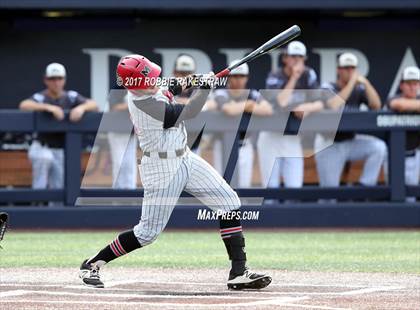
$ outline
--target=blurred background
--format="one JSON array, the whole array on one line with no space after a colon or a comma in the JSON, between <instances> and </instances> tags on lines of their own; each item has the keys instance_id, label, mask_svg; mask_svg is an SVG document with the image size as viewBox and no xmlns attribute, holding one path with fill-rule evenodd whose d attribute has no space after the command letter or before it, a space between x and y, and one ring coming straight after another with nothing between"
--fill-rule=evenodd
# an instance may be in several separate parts
<instances>
[{"instance_id":1,"label":"blurred background","mask_svg":"<svg viewBox=\"0 0 420 310\"><path fill-rule=\"evenodd\" d=\"M407 0L393 1L311 1L307 0L255 1L131 1L78 1L54 0L15 1L1 0L0 5L0 62L3 73L0 78L2 100L0 104L0 209L11 213L11 225L17 228L96 228L120 227L137 221L142 190L135 159L140 156L125 109L124 93L111 96L115 86L115 68L121 56L138 53L161 65L165 76L220 70L280 32L295 24L302 28L302 34L298 39L306 49L293 53L285 47L251 62L247 72L238 74L248 79L242 87L261 91L267 88L280 90L285 84L270 85L270 73L280 81L279 72L287 66L287 57L301 59L316 74L313 89L329 89L339 80L339 68L354 68L360 76L361 98L354 99L356 108L343 111L337 132L348 135L335 141L327 158L311 156L320 128L313 129L312 134L301 137L296 133L302 121L296 113L281 119L275 115L283 112L270 98L254 99L260 104L262 99L273 108L272 113L260 115L257 123L266 126L252 129L250 136L236 136L239 115L232 115L214 93L200 118L187 124L192 135L197 136L206 121L205 133L190 142L190 146L230 180L242 198L264 197L262 205L246 204L245 209L262 210L260 220L248 223L255 227L420 227L419 185L420 157L419 145L420 129L419 100L403 92L402 85L410 85L418 95L420 80L417 76L420 47L420 2ZM261 152L267 148L277 158L276 148L281 148L281 141L268 135L262 144L260 132L277 132L286 122L286 132L299 140L281 140L287 144L294 144L305 157L291 163L281 158L266 172L261 172ZM215 225L197 221L197 207L179 205L168 226L188 228ZM348 52L357 62L340 65L339 56ZM67 90L64 97L49 98L48 90L61 89ZM402 108L391 100L398 97L412 100ZM347 142L348 153L343 160L337 148ZM63 115L56 109L36 106L48 101L49 105L61 107ZM374 89L380 100L368 96L370 86ZM184 68L178 57L183 55L188 55ZM359 135L366 144L352 144ZM337 183L329 181L330 172L337 176ZM233 158L227 146L233 142ZM49 68L52 63L64 65ZM329 110L325 100L323 110Z\"/></svg>"}]
</instances>

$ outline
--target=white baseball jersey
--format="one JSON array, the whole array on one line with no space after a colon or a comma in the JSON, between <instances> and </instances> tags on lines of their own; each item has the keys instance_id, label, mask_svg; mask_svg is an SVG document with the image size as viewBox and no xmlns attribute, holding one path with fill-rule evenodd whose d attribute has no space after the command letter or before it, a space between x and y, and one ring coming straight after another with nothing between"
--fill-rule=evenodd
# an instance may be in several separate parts
<instances>
[{"instance_id":1,"label":"white baseball jersey","mask_svg":"<svg viewBox=\"0 0 420 310\"><path fill-rule=\"evenodd\" d=\"M170 104L174 102L163 94L164 90L159 89L157 93L152 96L145 96L139 97L129 92L128 95L128 105L130 116L134 126L136 134L138 138L140 147L144 151L152 152L173 151L185 148L187 141L187 135L184 122L181 122L177 127L173 127L166 129L163 128L163 119L161 120L156 119L136 107L133 100L142 100L150 97Z\"/></svg>"}]
</instances>

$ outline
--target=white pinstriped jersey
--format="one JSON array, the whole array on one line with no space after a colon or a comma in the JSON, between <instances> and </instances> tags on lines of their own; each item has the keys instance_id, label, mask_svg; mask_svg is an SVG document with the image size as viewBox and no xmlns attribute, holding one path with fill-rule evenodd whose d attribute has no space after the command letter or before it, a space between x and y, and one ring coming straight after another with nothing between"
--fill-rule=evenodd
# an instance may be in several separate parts
<instances>
[{"instance_id":1,"label":"white pinstriped jersey","mask_svg":"<svg viewBox=\"0 0 420 310\"><path fill-rule=\"evenodd\" d=\"M179 126L166 129L163 128L163 121L154 118L137 108L133 101L134 100L141 100L151 97L147 96L138 97L128 91L128 108L130 113L130 117L133 123L140 147L143 151L154 152L162 152L173 151L185 148L187 141L187 134L184 122L180 122ZM163 94L164 89L159 89L157 93L152 96L155 99L169 103L175 103L171 102L169 98Z\"/></svg>"}]
</instances>

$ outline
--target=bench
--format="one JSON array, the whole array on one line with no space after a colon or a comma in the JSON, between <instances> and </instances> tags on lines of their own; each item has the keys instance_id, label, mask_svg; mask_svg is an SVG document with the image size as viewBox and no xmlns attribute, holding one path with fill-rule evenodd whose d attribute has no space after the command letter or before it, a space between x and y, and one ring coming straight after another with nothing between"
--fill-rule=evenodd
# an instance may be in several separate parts
<instances>
[{"instance_id":1,"label":"bench","mask_svg":"<svg viewBox=\"0 0 420 310\"><path fill-rule=\"evenodd\" d=\"M25 151L0 151L0 187L30 187L32 178L30 162ZM90 153L86 152L81 154L82 164L81 176L86 171L83 185L105 186L106 187L112 185L112 169L110 157L108 152L103 152L92 154L91 161L87 170ZM342 183L356 183L360 177L363 167L363 160L346 165L341 178ZM314 157L309 157L304 159L304 184L318 184L318 179ZM258 160L257 155L254 161L253 177L252 182L254 186L259 186L260 182L260 175L258 165ZM203 152L203 157L210 162L212 161L212 153L210 149ZM384 175L382 171L379 180L380 184L384 182Z\"/></svg>"}]
</instances>

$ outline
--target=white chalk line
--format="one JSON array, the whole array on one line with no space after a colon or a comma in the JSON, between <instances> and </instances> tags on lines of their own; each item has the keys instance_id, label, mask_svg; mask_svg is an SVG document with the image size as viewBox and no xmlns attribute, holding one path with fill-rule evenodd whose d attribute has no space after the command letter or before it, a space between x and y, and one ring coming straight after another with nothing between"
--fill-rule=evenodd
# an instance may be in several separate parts
<instances>
[{"instance_id":1,"label":"white chalk line","mask_svg":"<svg viewBox=\"0 0 420 310\"><path fill-rule=\"evenodd\" d=\"M0 287L31 287L35 286L42 287L63 287L63 284L54 284L36 283L19 283L11 282L9 283L0 283Z\"/></svg>"},{"instance_id":2,"label":"white chalk line","mask_svg":"<svg viewBox=\"0 0 420 310\"><path fill-rule=\"evenodd\" d=\"M218 298L223 299L227 298L248 299L269 299L273 297L261 296L264 295L273 295L277 296L281 295L292 296L298 295L311 296L345 296L358 295L382 291L400 290L405 288L401 286L384 286L380 287L375 287L339 292L318 292L296 291L283 292L263 291L247 290L249 291L229 291L230 295L212 295L211 292L205 292L197 291L197 293L203 295L179 294L131 294L109 293L89 293L90 296L119 297L139 297L146 298L148 297L153 298L206 298ZM136 289L114 288L106 288L100 289L83 286L82 285L76 286L67 286L66 287L56 286L54 287L83 290L91 290L101 292L108 291L131 292L136 291ZM75 294L86 295L86 294L74 292L63 292L61 291L53 292L37 290L26 290L28 291L47 294L54 294L59 293L71 295ZM243 296L248 294L257 294L260 296ZM182 290L180 291L173 291L176 292L183 292ZM0 297L3 295L0 292ZM207 295L203 294L210 293Z\"/></svg>"},{"instance_id":3,"label":"white chalk line","mask_svg":"<svg viewBox=\"0 0 420 310\"><path fill-rule=\"evenodd\" d=\"M106 283L107 287L111 286L107 283L111 283L112 286L130 284L136 283L141 284L170 284L179 285L177 284L186 285L212 286L223 286L227 285L223 283L205 282L191 282L173 281L169 282L161 281L148 281L129 280L125 281L113 281ZM295 283L271 283L269 287L285 287L289 286L304 287L329 287L352 288L364 288L367 286L359 285L346 285L338 284L334 285L334 284L329 285L325 284L317 284Z\"/></svg>"},{"instance_id":4,"label":"white chalk line","mask_svg":"<svg viewBox=\"0 0 420 310\"><path fill-rule=\"evenodd\" d=\"M3 293L10 293L3 296L13 296L28 295L32 294L39 295L64 296L78 296L97 297L104 298L102 297L117 298L144 298L149 299L153 298L168 299L226 299L234 300L237 299L241 300L245 299L256 300L272 300L274 297L258 296L253 297L251 296L243 296L223 295L225 296L217 295L201 295L179 294L167 294L163 295L159 294L130 294L108 293L91 293L93 292L82 293L62 291L51 291L29 290L16 290L12 291L8 291ZM302 297L279 297L279 299L290 299L294 300Z\"/></svg>"},{"instance_id":5,"label":"white chalk line","mask_svg":"<svg viewBox=\"0 0 420 310\"><path fill-rule=\"evenodd\" d=\"M389 288L389 290L403 289L406 287L393 287L380 287L365 288L357 290L346 291L342 292L319 292L297 291L290 291L282 292L278 291L258 290L233 291L229 291L230 295L228 296L240 296L243 298L244 295L252 294L252 293L260 295L311 295L315 296L328 295L355 295L364 293L369 293L370 289L373 292L380 291L384 289L386 290ZM62 288L75 289L83 289L94 290L109 291L132 292L140 289L137 288L105 288L100 289L79 285L70 285ZM173 292L181 292L186 291L181 289ZM201 291L196 291L199 293L205 293L207 292Z\"/></svg>"},{"instance_id":6,"label":"white chalk line","mask_svg":"<svg viewBox=\"0 0 420 310\"><path fill-rule=\"evenodd\" d=\"M351 308L342 308L323 306L307 305L303 304L287 303L283 303L282 306L286 306L303 308L312 309L317 309L334 310L348 310Z\"/></svg>"},{"instance_id":7,"label":"white chalk line","mask_svg":"<svg viewBox=\"0 0 420 310\"><path fill-rule=\"evenodd\" d=\"M82 300L78 301L74 300L70 301L60 300L44 300L22 299L15 300L11 299L2 299L2 303L26 303L30 304L37 303L62 304L82 304L113 305L151 305L156 306L187 307L193 307L195 308L200 307L209 308L219 307L223 308L230 307L243 307L261 305L281 305L285 303L304 300L307 298L301 297L289 297L287 298L275 298L268 300L227 304L225 303L200 304L196 303L190 303L186 304L182 303L155 302L137 301L102 301Z\"/></svg>"},{"instance_id":8,"label":"white chalk line","mask_svg":"<svg viewBox=\"0 0 420 310\"><path fill-rule=\"evenodd\" d=\"M20 296L27 294L27 291L23 290L10 290L12 291L8 291L0 292L0 296L1 298L5 297L9 297Z\"/></svg>"},{"instance_id":9,"label":"white chalk line","mask_svg":"<svg viewBox=\"0 0 420 310\"><path fill-rule=\"evenodd\" d=\"M110 281L106 282L106 287L115 287L115 286L131 284L138 283L138 280L122 280L120 281Z\"/></svg>"},{"instance_id":10,"label":"white chalk line","mask_svg":"<svg viewBox=\"0 0 420 310\"><path fill-rule=\"evenodd\" d=\"M340 295L344 296L357 295L369 293L384 291L399 290L406 288L402 286L378 286L380 287L362 288L364 289L355 290L344 292L343 291Z\"/></svg>"},{"instance_id":11,"label":"white chalk line","mask_svg":"<svg viewBox=\"0 0 420 310\"><path fill-rule=\"evenodd\" d=\"M129 280L124 281L109 281L105 283L107 287L114 287L119 285L136 284L156 284L177 285L181 284L182 285L213 286L226 286L226 283L192 282L182 282L176 281L172 282L158 281L147 281ZM330 284L326 285L322 284L316 284L294 283L282 283L284 284L276 283L271 283L269 287L321 287L354 288L366 288L366 286L360 285L344 285L336 284L338 285ZM24 283L20 284L15 282L6 283L0 283L0 286L31 286L54 287L61 287L70 288L74 288L78 285L66 285L65 283L59 284L37 283Z\"/></svg>"}]
</instances>

